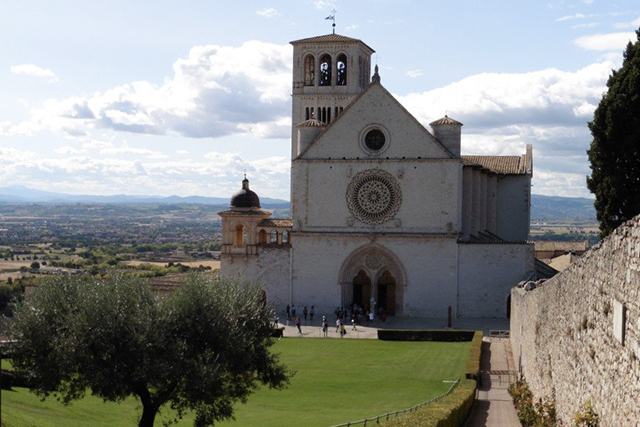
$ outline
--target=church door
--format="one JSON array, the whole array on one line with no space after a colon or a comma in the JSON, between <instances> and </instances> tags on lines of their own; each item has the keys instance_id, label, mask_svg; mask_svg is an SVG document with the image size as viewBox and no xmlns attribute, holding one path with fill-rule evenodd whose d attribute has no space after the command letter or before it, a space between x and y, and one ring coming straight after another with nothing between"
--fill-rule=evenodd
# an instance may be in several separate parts
<instances>
[{"instance_id":1,"label":"church door","mask_svg":"<svg viewBox=\"0 0 640 427\"><path fill-rule=\"evenodd\" d=\"M371 297L371 280L364 270L360 270L353 280L353 298L352 303L357 304L361 307L364 307L367 302Z\"/></svg>"},{"instance_id":2,"label":"church door","mask_svg":"<svg viewBox=\"0 0 640 427\"><path fill-rule=\"evenodd\" d=\"M378 306L384 308L386 314L390 316L395 315L396 303L396 283L394 278L389 271L385 271L379 279L377 283L378 299L377 298Z\"/></svg>"}]
</instances>

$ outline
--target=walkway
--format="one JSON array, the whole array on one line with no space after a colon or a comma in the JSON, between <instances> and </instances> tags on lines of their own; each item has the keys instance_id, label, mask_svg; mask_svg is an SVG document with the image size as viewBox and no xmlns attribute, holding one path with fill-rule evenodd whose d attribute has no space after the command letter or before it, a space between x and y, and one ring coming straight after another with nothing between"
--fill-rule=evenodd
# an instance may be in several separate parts
<instances>
[{"instance_id":1,"label":"walkway","mask_svg":"<svg viewBox=\"0 0 640 427\"><path fill-rule=\"evenodd\" d=\"M516 379L506 373L515 369L512 357L509 339L502 338L492 338L484 337L483 341L481 365L482 375L482 383L476 394L476 399L470 416L464 427L520 427L521 425L518 420L511 398L507 391L509 383Z\"/></svg>"}]
</instances>

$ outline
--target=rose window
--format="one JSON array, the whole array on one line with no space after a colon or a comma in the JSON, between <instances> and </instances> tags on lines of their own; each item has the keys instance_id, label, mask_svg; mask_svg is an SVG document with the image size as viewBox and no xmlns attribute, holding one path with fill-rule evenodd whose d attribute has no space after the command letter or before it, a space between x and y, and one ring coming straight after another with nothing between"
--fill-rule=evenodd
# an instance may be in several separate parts
<instances>
[{"instance_id":1,"label":"rose window","mask_svg":"<svg viewBox=\"0 0 640 427\"><path fill-rule=\"evenodd\" d=\"M399 208L401 203L401 193L399 185L396 181L389 173L379 170L368 170L359 173L354 177L347 190L347 202L349 209L354 216L360 220L368 224L380 224L385 222L392 218Z\"/></svg>"}]
</instances>

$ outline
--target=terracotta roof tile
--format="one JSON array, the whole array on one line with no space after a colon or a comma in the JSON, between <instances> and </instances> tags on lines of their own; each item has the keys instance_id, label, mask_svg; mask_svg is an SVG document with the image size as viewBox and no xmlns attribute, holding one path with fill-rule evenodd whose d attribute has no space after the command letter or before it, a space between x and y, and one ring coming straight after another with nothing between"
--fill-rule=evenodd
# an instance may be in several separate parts
<instances>
[{"instance_id":1,"label":"terracotta roof tile","mask_svg":"<svg viewBox=\"0 0 640 427\"><path fill-rule=\"evenodd\" d=\"M317 36L291 41L290 43L294 45L304 43L333 43L337 42L348 43L361 43L373 52L375 52L374 50L363 42L361 40L344 36L337 34L326 34L328 35Z\"/></svg>"},{"instance_id":2,"label":"terracotta roof tile","mask_svg":"<svg viewBox=\"0 0 640 427\"><path fill-rule=\"evenodd\" d=\"M479 166L497 174L508 175L523 175L527 174L525 160L525 156L462 156L464 166Z\"/></svg>"},{"instance_id":3,"label":"terracotta roof tile","mask_svg":"<svg viewBox=\"0 0 640 427\"><path fill-rule=\"evenodd\" d=\"M535 251L564 251L568 252L573 251L586 251L588 248L588 241L579 241L575 242L569 241L535 241Z\"/></svg>"},{"instance_id":4,"label":"terracotta roof tile","mask_svg":"<svg viewBox=\"0 0 640 427\"><path fill-rule=\"evenodd\" d=\"M258 226L263 227L292 227L292 220L290 219L276 219L266 218L261 220L258 224Z\"/></svg>"},{"instance_id":5,"label":"terracotta roof tile","mask_svg":"<svg viewBox=\"0 0 640 427\"><path fill-rule=\"evenodd\" d=\"M441 118L430 123L430 126L447 125L457 125L462 126L464 125L460 122L451 118L446 115L444 116L446 117Z\"/></svg>"}]
</instances>

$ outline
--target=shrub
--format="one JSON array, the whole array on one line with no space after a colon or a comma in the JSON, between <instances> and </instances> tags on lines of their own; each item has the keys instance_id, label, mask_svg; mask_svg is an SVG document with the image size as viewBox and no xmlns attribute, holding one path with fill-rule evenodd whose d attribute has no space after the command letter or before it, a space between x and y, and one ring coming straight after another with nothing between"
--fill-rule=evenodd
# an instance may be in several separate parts
<instances>
[{"instance_id":1,"label":"shrub","mask_svg":"<svg viewBox=\"0 0 640 427\"><path fill-rule=\"evenodd\" d=\"M455 330L412 330L378 329L378 339L382 340L397 341L430 341L453 342L459 342L472 341L475 331Z\"/></svg>"},{"instance_id":2,"label":"shrub","mask_svg":"<svg viewBox=\"0 0 640 427\"><path fill-rule=\"evenodd\" d=\"M587 400L583 405L581 411L577 412L574 416L575 427L599 427L599 417L593 408L590 400Z\"/></svg>"},{"instance_id":3,"label":"shrub","mask_svg":"<svg viewBox=\"0 0 640 427\"><path fill-rule=\"evenodd\" d=\"M540 399L534 404L534 397L525 380L519 380L509 386L508 391L513 399L515 405L519 420L523 427L555 427L560 425L557 418L555 395L550 399Z\"/></svg>"},{"instance_id":4,"label":"shrub","mask_svg":"<svg viewBox=\"0 0 640 427\"><path fill-rule=\"evenodd\" d=\"M481 352L482 346L482 339L483 335L482 331L475 331L472 340L472 344L469 357L465 371L465 376L469 379L473 379L477 381L479 377L480 365Z\"/></svg>"}]
</instances>

